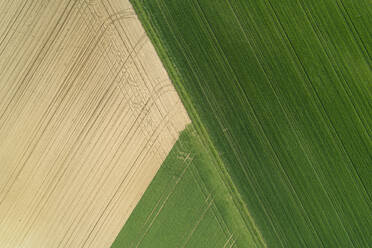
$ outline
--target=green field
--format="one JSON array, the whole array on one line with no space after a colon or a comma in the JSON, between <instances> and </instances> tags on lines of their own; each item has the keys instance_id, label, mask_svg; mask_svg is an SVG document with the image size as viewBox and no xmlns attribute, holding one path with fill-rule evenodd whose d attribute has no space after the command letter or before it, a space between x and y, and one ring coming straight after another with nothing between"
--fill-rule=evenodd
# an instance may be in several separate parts
<instances>
[{"instance_id":1,"label":"green field","mask_svg":"<svg viewBox=\"0 0 372 248\"><path fill-rule=\"evenodd\" d=\"M181 135L178 141L170 153L119 235L112 247L188 247L192 248L199 247L240 247L248 243L253 247L263 247L263 243L252 222L247 228L232 198L235 194L225 185L227 180L221 174L218 166L208 146L204 146L193 126L189 126Z\"/></svg>"},{"instance_id":2,"label":"green field","mask_svg":"<svg viewBox=\"0 0 372 248\"><path fill-rule=\"evenodd\" d=\"M182 247L182 239L194 222L186 214L201 214L204 210L199 207L211 192L216 211L207 212L205 219L217 230L216 218L223 220L230 231L240 219L245 227L231 231L237 238L236 247L266 246L275 247L370 247L372 243L372 205L371 201L372 179L372 114L372 77L371 62L372 30L368 24L372 17L372 6L368 0L219 0L179 0L175 1L155 0L132 0L135 9L154 44L191 118L199 140L211 162L198 162L198 169L216 168L216 177L205 172L198 182L206 182L206 190L202 198L191 179L185 179L191 186L185 186L190 192L177 185L177 191L179 200L194 195L189 199L200 205L194 208L167 203L168 209L159 222L167 223L166 216L177 216L182 223L177 223L180 227L159 224L156 228L158 234L147 235L140 247L166 247L158 243L159 233L171 235L176 243L168 247ZM125 245L120 246L120 241L130 240L126 234L136 239L142 235L143 228L135 234L131 233L137 225L144 225L140 220L146 216L146 207L155 206L162 191L154 188L153 183L138 206L121 233L113 247L133 247ZM204 219L191 239L202 247L219 247L230 236L217 235L214 246L207 242L209 228L203 228ZM228 194L224 197L212 188L223 184ZM156 177L158 181L172 180L163 175L166 170L162 168ZM172 159L168 158L163 166L173 167ZM231 204L231 208L223 207L224 200Z\"/></svg>"}]
</instances>

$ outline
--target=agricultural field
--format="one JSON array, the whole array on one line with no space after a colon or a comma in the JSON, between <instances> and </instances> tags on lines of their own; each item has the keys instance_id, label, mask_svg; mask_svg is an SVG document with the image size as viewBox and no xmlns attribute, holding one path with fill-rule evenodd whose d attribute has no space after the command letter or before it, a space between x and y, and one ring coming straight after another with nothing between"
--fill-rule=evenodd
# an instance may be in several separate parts
<instances>
[{"instance_id":1,"label":"agricultural field","mask_svg":"<svg viewBox=\"0 0 372 248\"><path fill-rule=\"evenodd\" d=\"M254 248L256 242L260 244L259 235L252 224L251 229L247 229L238 209L231 199L234 195L225 184L225 179L220 173L211 152L207 147L203 145L194 127L191 125L183 132L154 179L122 230L112 247L225 247L238 247L244 244L251 244Z\"/></svg>"},{"instance_id":2,"label":"agricultural field","mask_svg":"<svg viewBox=\"0 0 372 248\"><path fill-rule=\"evenodd\" d=\"M190 123L190 119L156 52L129 2L125 0L95 1L62 0L54 1L34 0L30 1L18 0L12 1L0 0L0 230L0 248L49 248L110 247L119 232L176 141L180 132Z\"/></svg>"},{"instance_id":3,"label":"agricultural field","mask_svg":"<svg viewBox=\"0 0 372 248\"><path fill-rule=\"evenodd\" d=\"M311 1L295 0L198 1L132 0L133 6L158 53L189 114L201 146L194 154L207 153L209 162L193 161L187 171L213 167L220 180L214 180L213 173L202 173L200 183L208 181L203 198L194 181L186 172L180 181L167 175L171 162L179 166L178 176L182 175L184 166L175 161L181 145L175 147L112 247L164 247L159 244L161 233L170 237L168 247L230 247L224 240L229 239L229 234L219 235L214 239L207 233L212 230L202 228L204 221L211 221L210 228L218 229L216 219L223 221L235 237L243 237L231 245L237 247L369 247L372 243L372 206L371 201L372 179L372 152L371 51L372 37L368 22L372 17L372 7L368 1L332 0ZM231 196L230 200L212 189L222 184ZM216 211L205 210L209 195L214 199ZM223 209L224 198L238 215ZM184 204L190 193L190 200L185 203L195 202L195 209ZM234 223L240 223L246 227L233 229ZM200 241L198 246L188 242L193 239ZM168 214L180 218L165 219ZM166 188L167 182L177 187ZM205 216L199 223L196 216ZM164 209L158 211L163 201Z\"/></svg>"}]
</instances>

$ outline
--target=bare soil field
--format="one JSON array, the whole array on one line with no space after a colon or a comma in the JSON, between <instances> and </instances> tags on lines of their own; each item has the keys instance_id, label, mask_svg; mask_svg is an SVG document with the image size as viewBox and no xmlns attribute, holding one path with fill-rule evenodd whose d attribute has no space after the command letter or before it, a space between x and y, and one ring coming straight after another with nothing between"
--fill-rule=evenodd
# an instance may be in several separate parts
<instances>
[{"instance_id":1,"label":"bare soil field","mask_svg":"<svg viewBox=\"0 0 372 248\"><path fill-rule=\"evenodd\" d=\"M0 0L0 243L2 248L52 247L109 247L126 221L178 137L180 131L189 123L189 119L151 43L145 33L128 0L64 0L54 1L38 0L30 1L18 0L10 1Z\"/></svg>"}]
</instances>

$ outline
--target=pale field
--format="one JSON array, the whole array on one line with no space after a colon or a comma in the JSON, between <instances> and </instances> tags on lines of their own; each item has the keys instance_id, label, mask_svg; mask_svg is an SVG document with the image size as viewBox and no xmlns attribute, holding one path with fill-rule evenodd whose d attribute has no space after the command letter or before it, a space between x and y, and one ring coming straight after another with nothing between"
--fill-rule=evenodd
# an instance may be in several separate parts
<instances>
[{"instance_id":1,"label":"pale field","mask_svg":"<svg viewBox=\"0 0 372 248\"><path fill-rule=\"evenodd\" d=\"M109 247L124 224L175 142L181 130L189 123L189 119L153 47L145 33L128 0L71 0L48 1L44 0L0 0L0 248Z\"/></svg>"}]
</instances>

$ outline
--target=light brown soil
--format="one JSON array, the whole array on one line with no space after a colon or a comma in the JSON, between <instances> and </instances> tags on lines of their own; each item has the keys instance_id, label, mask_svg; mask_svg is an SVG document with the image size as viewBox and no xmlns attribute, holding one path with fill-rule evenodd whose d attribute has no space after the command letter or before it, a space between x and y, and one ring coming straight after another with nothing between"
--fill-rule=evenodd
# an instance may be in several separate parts
<instances>
[{"instance_id":1,"label":"light brown soil","mask_svg":"<svg viewBox=\"0 0 372 248\"><path fill-rule=\"evenodd\" d=\"M36 0L0 0L0 243L2 248L109 247L131 213L178 137L179 133L190 121L153 47L140 24L128 0L60 0L56 1Z\"/></svg>"}]
</instances>

